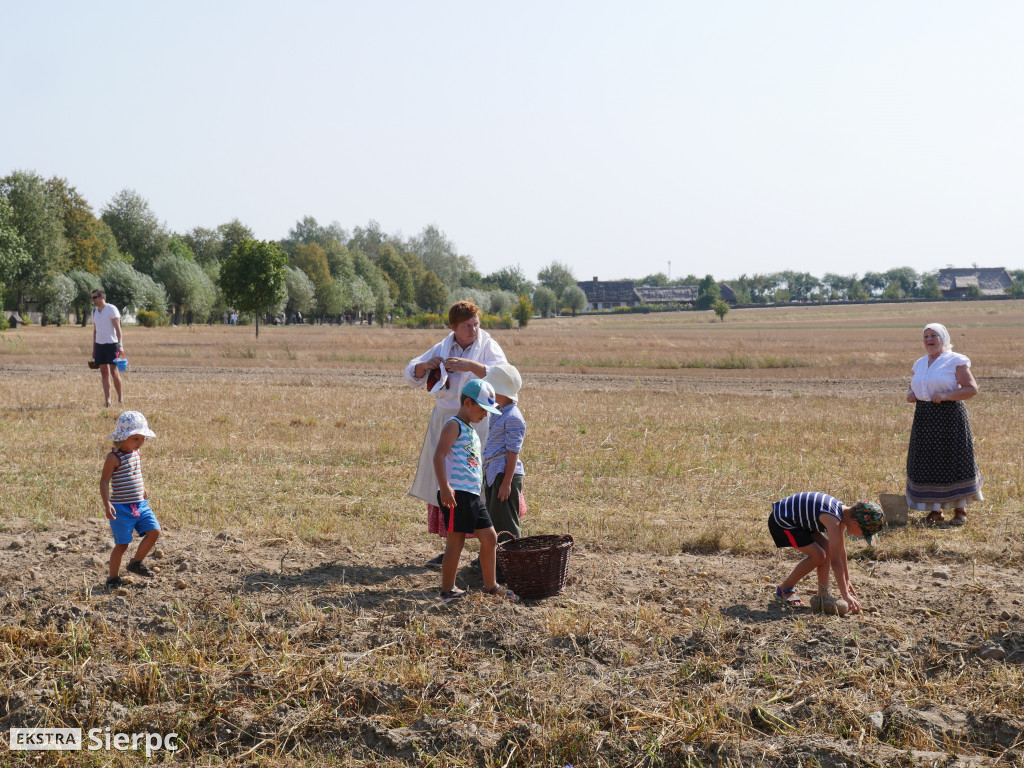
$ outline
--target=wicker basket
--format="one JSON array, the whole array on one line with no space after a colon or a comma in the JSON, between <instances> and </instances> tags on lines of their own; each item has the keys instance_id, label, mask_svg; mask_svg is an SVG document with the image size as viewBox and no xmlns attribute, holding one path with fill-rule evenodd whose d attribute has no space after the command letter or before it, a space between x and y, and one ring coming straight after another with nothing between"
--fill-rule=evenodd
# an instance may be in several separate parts
<instances>
[{"instance_id":1,"label":"wicker basket","mask_svg":"<svg viewBox=\"0 0 1024 768\"><path fill-rule=\"evenodd\" d=\"M539 535L516 538L504 531L499 537L497 549L497 562L502 572L506 584L522 599L540 599L558 594L564 588L567 578L569 557L574 544L572 535ZM509 536L510 540L500 541L502 535Z\"/></svg>"}]
</instances>

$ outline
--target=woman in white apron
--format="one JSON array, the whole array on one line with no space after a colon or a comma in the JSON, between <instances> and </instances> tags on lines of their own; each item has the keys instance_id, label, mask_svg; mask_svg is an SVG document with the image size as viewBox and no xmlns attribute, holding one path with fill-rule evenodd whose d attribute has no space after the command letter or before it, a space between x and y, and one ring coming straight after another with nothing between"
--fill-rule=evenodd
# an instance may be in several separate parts
<instances>
[{"instance_id":1,"label":"woman in white apron","mask_svg":"<svg viewBox=\"0 0 1024 768\"><path fill-rule=\"evenodd\" d=\"M411 361L405 370L405 380L412 387L426 387L435 397L435 405L431 413L419 459L416 476L408 494L428 504L428 531L445 537L446 532L441 511L437 504L438 487L432 461L443 424L460 409L459 395L464 384L474 378L484 378L493 366L507 363L504 352L490 334L480 328L480 310L472 301L459 301L450 308L448 318L452 333L425 353ZM481 446L486 444L489 420L483 420L474 426L480 438ZM426 563L432 567L440 567L444 553Z\"/></svg>"}]
</instances>

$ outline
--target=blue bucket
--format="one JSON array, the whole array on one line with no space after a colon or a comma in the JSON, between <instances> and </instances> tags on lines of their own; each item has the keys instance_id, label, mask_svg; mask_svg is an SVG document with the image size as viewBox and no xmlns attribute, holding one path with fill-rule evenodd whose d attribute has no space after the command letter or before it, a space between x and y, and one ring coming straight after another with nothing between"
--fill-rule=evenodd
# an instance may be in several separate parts
<instances>
[{"instance_id":1,"label":"blue bucket","mask_svg":"<svg viewBox=\"0 0 1024 768\"><path fill-rule=\"evenodd\" d=\"M119 358L115 360L117 367L119 371L127 371L128 367L128 362L126 358Z\"/></svg>"}]
</instances>

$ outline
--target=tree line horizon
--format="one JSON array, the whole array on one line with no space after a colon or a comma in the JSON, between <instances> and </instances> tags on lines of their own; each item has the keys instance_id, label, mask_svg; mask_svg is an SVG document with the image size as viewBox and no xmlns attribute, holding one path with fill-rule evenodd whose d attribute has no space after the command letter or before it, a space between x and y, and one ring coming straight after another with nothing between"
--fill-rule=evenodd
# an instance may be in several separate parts
<instances>
[{"instance_id":1,"label":"tree line horizon","mask_svg":"<svg viewBox=\"0 0 1024 768\"><path fill-rule=\"evenodd\" d=\"M262 318L303 316L326 321L351 316L378 320L433 314L442 318L452 302L469 298L487 314L516 319L523 325L536 313L543 316L584 310L588 302L571 267L555 259L530 280L518 264L483 273L472 256L459 253L455 243L433 223L411 237L384 233L374 220L346 231L336 220L322 226L312 215L301 218L281 240L259 241L251 228L236 218L212 228L196 226L182 233L171 231L136 190L125 187L96 211L67 179L18 170L0 179L0 288L5 312L25 313L28 303L35 303L46 321L59 323L71 313L84 325L91 308L90 293L101 287L115 306L153 324L215 321L233 307ZM819 278L807 272L785 271L741 276L726 281L690 274L670 281L664 273L622 279L653 286L698 285L697 309L712 309L720 299L719 282L728 282L741 305L790 301L888 299L941 297L935 272L919 273L907 266L884 271L845 275L829 272ZM1013 295L1024 296L1024 270L1011 270Z\"/></svg>"}]
</instances>

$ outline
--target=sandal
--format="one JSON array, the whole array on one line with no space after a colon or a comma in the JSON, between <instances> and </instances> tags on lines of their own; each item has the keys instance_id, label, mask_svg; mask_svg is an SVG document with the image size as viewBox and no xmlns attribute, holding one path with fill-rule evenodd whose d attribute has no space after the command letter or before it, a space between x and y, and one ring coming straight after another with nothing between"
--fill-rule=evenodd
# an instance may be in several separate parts
<instances>
[{"instance_id":1,"label":"sandal","mask_svg":"<svg viewBox=\"0 0 1024 768\"><path fill-rule=\"evenodd\" d=\"M461 599L467 595L466 591L455 587L452 590L440 592L440 598L442 602L446 603Z\"/></svg>"},{"instance_id":2,"label":"sandal","mask_svg":"<svg viewBox=\"0 0 1024 768\"><path fill-rule=\"evenodd\" d=\"M793 588L782 589L781 587L777 587L776 592L776 599L785 605L792 608L803 607L803 603Z\"/></svg>"},{"instance_id":3,"label":"sandal","mask_svg":"<svg viewBox=\"0 0 1024 768\"><path fill-rule=\"evenodd\" d=\"M966 512L963 510L956 510L953 518L949 521L949 525L954 526L962 526L966 524L967 520Z\"/></svg>"},{"instance_id":4,"label":"sandal","mask_svg":"<svg viewBox=\"0 0 1024 768\"><path fill-rule=\"evenodd\" d=\"M482 591L486 594L494 596L503 597L513 602L519 602L520 598L510 589L496 585L495 587L489 590L482 587Z\"/></svg>"},{"instance_id":5,"label":"sandal","mask_svg":"<svg viewBox=\"0 0 1024 768\"><path fill-rule=\"evenodd\" d=\"M936 510L929 513L924 520L924 525L930 527L945 524L946 522L941 511Z\"/></svg>"}]
</instances>

